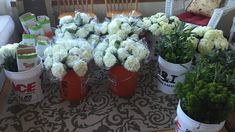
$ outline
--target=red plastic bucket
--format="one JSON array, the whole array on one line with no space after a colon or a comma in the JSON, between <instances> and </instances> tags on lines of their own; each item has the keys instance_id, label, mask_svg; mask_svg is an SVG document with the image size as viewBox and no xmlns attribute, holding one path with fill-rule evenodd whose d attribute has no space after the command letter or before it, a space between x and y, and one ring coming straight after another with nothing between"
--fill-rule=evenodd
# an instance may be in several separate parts
<instances>
[{"instance_id":1,"label":"red plastic bucket","mask_svg":"<svg viewBox=\"0 0 235 132\"><path fill-rule=\"evenodd\" d=\"M86 84L87 80L86 77L79 77L73 70L69 70L65 76L63 78L60 83L60 89L61 97L65 100L73 101L75 100L79 100L83 99L86 95L87 91L87 87Z\"/></svg>"},{"instance_id":2,"label":"red plastic bucket","mask_svg":"<svg viewBox=\"0 0 235 132\"><path fill-rule=\"evenodd\" d=\"M116 65L110 69L108 74L109 76L110 84L110 88L115 95L120 96L130 96L134 95L135 91L136 91L137 83L137 73L135 72L131 72L125 69L123 66L119 65Z\"/></svg>"}]
</instances>

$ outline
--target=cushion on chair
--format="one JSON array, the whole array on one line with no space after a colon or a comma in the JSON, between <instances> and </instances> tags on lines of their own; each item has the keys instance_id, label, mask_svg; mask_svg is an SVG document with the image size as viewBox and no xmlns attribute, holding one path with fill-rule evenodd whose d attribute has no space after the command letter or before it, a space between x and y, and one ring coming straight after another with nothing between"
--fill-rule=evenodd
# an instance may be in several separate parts
<instances>
[{"instance_id":1,"label":"cushion on chair","mask_svg":"<svg viewBox=\"0 0 235 132\"><path fill-rule=\"evenodd\" d=\"M186 12L190 12L196 14L205 16L210 17L212 16L214 9L219 7L221 2L221 0L192 0L192 1L189 5L186 10L188 11Z\"/></svg>"},{"instance_id":2,"label":"cushion on chair","mask_svg":"<svg viewBox=\"0 0 235 132\"><path fill-rule=\"evenodd\" d=\"M186 22L191 23L196 25L205 26L207 25L210 19L210 17L203 16L201 15L197 15L189 12L185 12L179 15L178 16L180 20Z\"/></svg>"},{"instance_id":3,"label":"cushion on chair","mask_svg":"<svg viewBox=\"0 0 235 132\"><path fill-rule=\"evenodd\" d=\"M13 20L10 16L6 15L2 15L4 16L0 16L0 46L7 44L10 40L14 32L15 25Z\"/></svg>"}]
</instances>

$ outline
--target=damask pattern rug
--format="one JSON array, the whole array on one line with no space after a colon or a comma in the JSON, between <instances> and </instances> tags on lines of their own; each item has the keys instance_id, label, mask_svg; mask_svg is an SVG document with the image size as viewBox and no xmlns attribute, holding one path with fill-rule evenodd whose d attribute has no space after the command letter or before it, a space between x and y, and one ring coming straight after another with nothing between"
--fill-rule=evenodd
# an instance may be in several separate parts
<instances>
[{"instance_id":1,"label":"damask pattern rug","mask_svg":"<svg viewBox=\"0 0 235 132\"><path fill-rule=\"evenodd\" d=\"M89 90L85 100L74 102L65 101L60 98L58 83L51 81L44 81L43 88L45 95L44 99L36 104L28 105L17 104L16 98L13 93L9 96L5 111L0 114L0 131L13 132L135 132L158 131L167 128L173 128L176 108L177 104L177 100L174 95L167 95L159 91L158 90L156 84L156 69L155 63L151 61L143 66L139 72L138 84L136 92L134 96L126 98L118 97L112 94L109 88L109 83L106 71L101 70L97 67L93 67L91 70L90 79L88 85Z\"/></svg>"}]
</instances>

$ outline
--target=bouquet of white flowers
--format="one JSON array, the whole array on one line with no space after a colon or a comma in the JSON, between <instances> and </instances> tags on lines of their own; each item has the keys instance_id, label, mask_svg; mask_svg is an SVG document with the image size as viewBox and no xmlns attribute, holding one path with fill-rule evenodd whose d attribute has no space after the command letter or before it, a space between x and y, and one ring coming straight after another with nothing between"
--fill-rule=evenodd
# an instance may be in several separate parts
<instances>
[{"instance_id":1,"label":"bouquet of white flowers","mask_svg":"<svg viewBox=\"0 0 235 132\"><path fill-rule=\"evenodd\" d=\"M19 44L17 43L13 43L15 44L9 44L5 45L0 48L0 66L1 68L5 68L6 70L16 72L18 71L16 58L16 54L17 48Z\"/></svg>"},{"instance_id":2,"label":"bouquet of white flowers","mask_svg":"<svg viewBox=\"0 0 235 132\"><path fill-rule=\"evenodd\" d=\"M53 46L49 47L44 51L44 55L46 58L44 62L45 68L52 71L53 76L54 76L61 79L62 77L66 75L68 69L73 69L77 75L81 77L85 75L88 69L87 63L92 59L92 52L93 50L91 44L87 42L87 41L83 39L70 40L63 39L65 40L60 40Z\"/></svg>"},{"instance_id":3,"label":"bouquet of white flowers","mask_svg":"<svg viewBox=\"0 0 235 132\"><path fill-rule=\"evenodd\" d=\"M135 34L139 35L142 31L142 25L143 23L141 19L132 17L118 16L114 18L113 18L111 22L109 23L108 28L108 34L113 35L111 34L116 34L122 38L123 39L125 39L133 34Z\"/></svg>"},{"instance_id":4,"label":"bouquet of white flowers","mask_svg":"<svg viewBox=\"0 0 235 132\"><path fill-rule=\"evenodd\" d=\"M153 15L150 17L144 17L143 20L143 29L151 31L154 35L159 36L166 35L172 33L175 29L176 31L177 27L181 24L181 22L178 17L174 16L167 17L165 13L158 13L154 15Z\"/></svg>"},{"instance_id":5,"label":"bouquet of white flowers","mask_svg":"<svg viewBox=\"0 0 235 132\"><path fill-rule=\"evenodd\" d=\"M105 31L99 31L95 30L97 26L96 27L97 23L95 19L85 13L77 12L76 12L74 17L70 16L65 16L60 19L58 28L55 31L56 40L57 39L71 39L82 38L87 39L94 44L97 44L99 40L99 33ZM105 24L104 25L105 27Z\"/></svg>"},{"instance_id":6,"label":"bouquet of white flowers","mask_svg":"<svg viewBox=\"0 0 235 132\"><path fill-rule=\"evenodd\" d=\"M192 32L197 34L197 38L199 39L198 47L198 51L202 54L207 54L214 49L217 49L224 50L228 48L228 43L227 39L223 36L223 31L215 29L211 29L210 27L205 27L199 26L192 30Z\"/></svg>"},{"instance_id":7,"label":"bouquet of white flowers","mask_svg":"<svg viewBox=\"0 0 235 132\"><path fill-rule=\"evenodd\" d=\"M96 64L100 67L104 67L108 69L112 67L116 64L119 63L123 65L127 70L132 72L136 72L139 70L141 61L145 59L149 56L149 50L145 45L145 41L143 40L139 40L138 35L134 34L126 39L123 40L122 37L116 34L111 34L113 35L108 35L106 39L105 39L100 43L97 46L94 51L94 59Z\"/></svg>"}]
</instances>

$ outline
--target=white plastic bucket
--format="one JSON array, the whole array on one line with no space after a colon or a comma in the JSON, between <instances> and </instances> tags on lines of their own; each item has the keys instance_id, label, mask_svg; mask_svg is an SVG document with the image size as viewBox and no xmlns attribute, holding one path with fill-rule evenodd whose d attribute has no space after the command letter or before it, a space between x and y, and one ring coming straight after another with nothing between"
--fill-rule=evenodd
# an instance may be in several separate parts
<instances>
[{"instance_id":1,"label":"white plastic bucket","mask_svg":"<svg viewBox=\"0 0 235 132\"><path fill-rule=\"evenodd\" d=\"M42 73L43 69L43 65L41 60L40 59L40 64L33 68L29 70L20 72L13 72L6 70L5 71L6 76L11 80L15 94L16 95L19 102L19 103L26 104L32 104L40 101L43 99L43 95L41 87L41 79L40 77Z\"/></svg>"},{"instance_id":2,"label":"white plastic bucket","mask_svg":"<svg viewBox=\"0 0 235 132\"><path fill-rule=\"evenodd\" d=\"M223 128L225 121L224 121L219 124L209 124L201 123L192 119L184 113L180 105L180 100L177 107L177 116L175 120L175 124L176 124L175 128L175 132L218 132ZM202 112L201 114L203 114Z\"/></svg>"},{"instance_id":3,"label":"white plastic bucket","mask_svg":"<svg viewBox=\"0 0 235 132\"><path fill-rule=\"evenodd\" d=\"M157 83L158 89L167 94L175 94L174 89L175 89L175 85L177 81L184 83L185 79L185 75L184 75L191 67L191 61L187 63L183 64L176 64L168 62L165 60L160 56L158 58L158 66Z\"/></svg>"}]
</instances>

